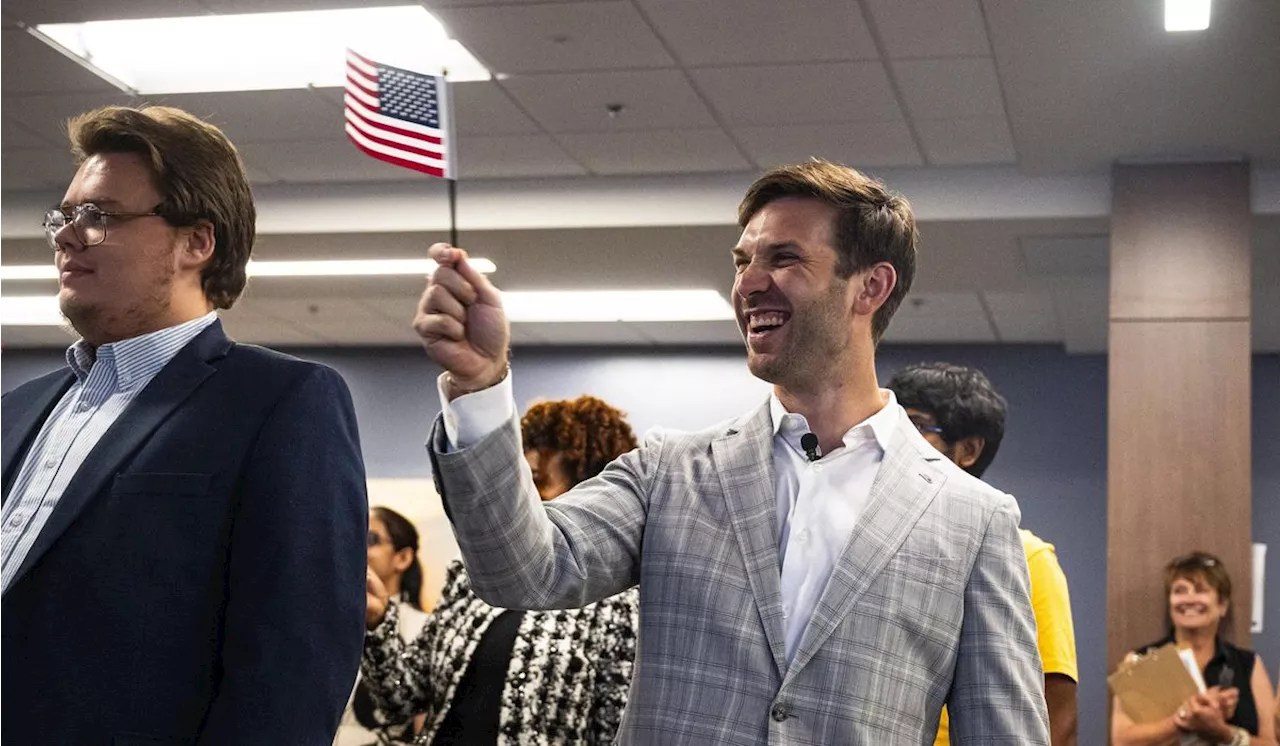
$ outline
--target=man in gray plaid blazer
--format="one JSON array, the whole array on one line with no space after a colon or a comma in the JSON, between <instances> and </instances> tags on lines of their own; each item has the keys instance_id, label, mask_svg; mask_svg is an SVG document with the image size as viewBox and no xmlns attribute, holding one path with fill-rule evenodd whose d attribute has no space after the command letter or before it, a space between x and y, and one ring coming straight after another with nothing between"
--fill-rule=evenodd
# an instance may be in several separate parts
<instances>
[{"instance_id":1,"label":"man in gray plaid blazer","mask_svg":"<svg viewBox=\"0 0 1280 746\"><path fill-rule=\"evenodd\" d=\"M924 440L874 374L874 348L911 283L917 250L914 220L906 201L851 168L814 161L769 172L750 188L740 208L733 301L752 373L775 386L768 403L734 421L692 434L657 434L554 503L541 504L524 462L507 361L509 330L498 291L469 265L464 251L438 243L429 252L439 265L420 301L415 326L430 357L445 369L439 383L444 410L429 443L435 475L477 594L497 606L532 609L577 607L641 584L640 638L629 702L618 736L621 744L931 744L943 703L950 707L952 744L1049 744L1040 665L1015 501L952 466Z\"/></svg>"}]
</instances>

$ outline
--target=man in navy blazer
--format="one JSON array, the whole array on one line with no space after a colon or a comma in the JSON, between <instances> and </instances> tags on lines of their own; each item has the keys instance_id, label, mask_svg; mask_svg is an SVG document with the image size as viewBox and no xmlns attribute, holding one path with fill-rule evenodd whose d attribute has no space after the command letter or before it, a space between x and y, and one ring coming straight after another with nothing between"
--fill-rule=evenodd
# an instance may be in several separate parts
<instances>
[{"instance_id":1,"label":"man in navy blazer","mask_svg":"<svg viewBox=\"0 0 1280 746\"><path fill-rule=\"evenodd\" d=\"M230 307L244 288L256 216L244 168L232 144L215 128L177 109L109 107L74 118L68 128L80 167L61 204L45 216L46 233L59 269L60 309L82 338L67 351L68 367L26 383L3 397L3 573L3 731L5 743L98 746L139 744L329 745L355 677L363 638L367 496L352 401L343 379L329 368L232 341L224 334L214 309Z\"/></svg>"}]
</instances>

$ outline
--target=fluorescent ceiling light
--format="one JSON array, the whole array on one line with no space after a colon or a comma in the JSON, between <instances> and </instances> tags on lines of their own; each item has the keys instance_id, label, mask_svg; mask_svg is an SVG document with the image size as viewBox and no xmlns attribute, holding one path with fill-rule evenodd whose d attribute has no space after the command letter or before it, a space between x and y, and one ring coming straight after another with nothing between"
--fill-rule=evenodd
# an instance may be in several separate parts
<instances>
[{"instance_id":1,"label":"fluorescent ceiling light","mask_svg":"<svg viewBox=\"0 0 1280 746\"><path fill-rule=\"evenodd\" d=\"M57 268L52 264L40 264L38 265L0 265L0 280L56 280L58 276Z\"/></svg>"},{"instance_id":2,"label":"fluorescent ceiling light","mask_svg":"<svg viewBox=\"0 0 1280 746\"><path fill-rule=\"evenodd\" d=\"M1208 28L1210 24L1210 10L1211 0L1165 0L1165 29L1170 32L1203 30Z\"/></svg>"},{"instance_id":3,"label":"fluorescent ceiling light","mask_svg":"<svg viewBox=\"0 0 1280 746\"><path fill-rule=\"evenodd\" d=\"M417 4L391 7L103 21L35 26L32 33L128 92L146 94L337 87L345 85L347 48L383 63L430 75L446 71L451 81L488 80L491 74L423 7Z\"/></svg>"},{"instance_id":4,"label":"fluorescent ceiling light","mask_svg":"<svg viewBox=\"0 0 1280 746\"><path fill-rule=\"evenodd\" d=\"M502 295L508 318L513 322L653 322L733 320L733 309L721 294L713 290L602 290L598 291L505 291ZM66 323L60 313L56 296L0 297L0 325L62 326ZM407 298L405 303L412 304L413 298Z\"/></svg>"},{"instance_id":5,"label":"fluorescent ceiling light","mask_svg":"<svg viewBox=\"0 0 1280 746\"><path fill-rule=\"evenodd\" d=\"M712 290L600 290L596 291L504 291L502 295L507 317L514 322L644 322L730 320L734 318L733 309L719 292Z\"/></svg>"},{"instance_id":6,"label":"fluorescent ceiling light","mask_svg":"<svg viewBox=\"0 0 1280 746\"><path fill-rule=\"evenodd\" d=\"M16 297L0 297L0 326L63 326L66 322L60 311L57 296L18 296Z\"/></svg>"},{"instance_id":7,"label":"fluorescent ceiling light","mask_svg":"<svg viewBox=\"0 0 1280 746\"><path fill-rule=\"evenodd\" d=\"M249 261L246 269L249 277L313 277L427 275L433 272L437 265L432 259L398 259L394 260L325 260L303 261ZM38 265L10 265L0 266L0 280L56 280L58 276L56 266L42 264ZM496 271L496 265L488 259L472 257L469 261L481 273L488 274Z\"/></svg>"}]
</instances>

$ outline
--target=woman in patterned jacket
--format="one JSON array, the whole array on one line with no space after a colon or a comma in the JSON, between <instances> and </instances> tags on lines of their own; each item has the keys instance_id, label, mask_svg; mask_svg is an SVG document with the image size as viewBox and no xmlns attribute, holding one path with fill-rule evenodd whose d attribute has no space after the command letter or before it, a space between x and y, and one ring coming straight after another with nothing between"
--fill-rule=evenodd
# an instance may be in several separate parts
<instances>
[{"instance_id":1,"label":"woman in patterned jacket","mask_svg":"<svg viewBox=\"0 0 1280 746\"><path fill-rule=\"evenodd\" d=\"M638 590L631 590L581 609L550 611L518 611L493 608L474 595L461 562L452 563L442 596L416 640L406 645L396 633L399 606L391 601L375 574L368 577L368 633L361 669L381 716L394 723L425 711L427 721L416 742L425 746L607 744L613 741L625 705L634 656L638 618ZM609 461L636 447L635 437L623 414L595 397L583 396L573 400L545 402L532 406L521 421L525 451L540 496L549 501L600 472Z\"/></svg>"}]
</instances>

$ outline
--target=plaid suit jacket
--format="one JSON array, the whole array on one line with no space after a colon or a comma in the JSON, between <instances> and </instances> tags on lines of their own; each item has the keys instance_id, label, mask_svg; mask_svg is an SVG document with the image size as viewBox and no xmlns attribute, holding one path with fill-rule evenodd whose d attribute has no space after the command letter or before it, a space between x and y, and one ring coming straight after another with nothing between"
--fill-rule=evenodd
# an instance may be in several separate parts
<instances>
[{"instance_id":1,"label":"plaid suit jacket","mask_svg":"<svg viewBox=\"0 0 1280 746\"><path fill-rule=\"evenodd\" d=\"M442 421L437 419L430 446L436 483L446 505L476 592L491 605L528 609L573 608L600 600L640 583L641 595L639 643L629 701L617 739L620 744L807 744L932 744L943 702L950 706L952 744L1049 744L1048 725L1025 558L1018 534L1019 512L1015 500L962 472L923 440L903 412L864 511L808 625L791 665L785 662L770 415L767 404L737 421L692 434L658 433L565 496L543 505L521 455L519 425L515 419L470 447L449 454Z\"/></svg>"}]
</instances>

